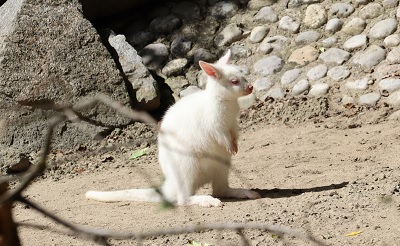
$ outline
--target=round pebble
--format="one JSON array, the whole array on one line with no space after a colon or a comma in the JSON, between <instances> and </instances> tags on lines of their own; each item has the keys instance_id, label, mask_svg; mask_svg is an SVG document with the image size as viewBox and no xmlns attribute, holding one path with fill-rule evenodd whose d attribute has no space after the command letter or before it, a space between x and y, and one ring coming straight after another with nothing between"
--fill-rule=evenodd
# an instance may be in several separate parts
<instances>
[{"instance_id":1,"label":"round pebble","mask_svg":"<svg viewBox=\"0 0 400 246\"><path fill-rule=\"evenodd\" d=\"M219 47L228 45L232 43L241 39L243 31L242 30L236 23L231 23L233 24L228 24L214 39L215 44Z\"/></svg>"},{"instance_id":2,"label":"round pebble","mask_svg":"<svg viewBox=\"0 0 400 246\"><path fill-rule=\"evenodd\" d=\"M398 34L394 34L387 36L384 40L384 46L387 47L395 47L399 45L400 43L400 35Z\"/></svg>"},{"instance_id":3,"label":"round pebble","mask_svg":"<svg viewBox=\"0 0 400 246\"><path fill-rule=\"evenodd\" d=\"M350 16L354 11L355 10L353 6L348 3L336 3L331 6L331 13L338 16L339 17L344 18Z\"/></svg>"},{"instance_id":4,"label":"round pebble","mask_svg":"<svg viewBox=\"0 0 400 246\"><path fill-rule=\"evenodd\" d=\"M291 83L297 79L301 73L301 70L299 69L291 69L293 70L289 70L284 73L281 78L281 84L283 85L287 85Z\"/></svg>"},{"instance_id":5,"label":"round pebble","mask_svg":"<svg viewBox=\"0 0 400 246\"><path fill-rule=\"evenodd\" d=\"M366 69L370 69L374 66L381 62L381 61L385 59L386 53L384 49L379 46L375 45L371 45L366 50L362 52L356 53L354 58L353 63L359 65L364 68Z\"/></svg>"},{"instance_id":6,"label":"round pebble","mask_svg":"<svg viewBox=\"0 0 400 246\"><path fill-rule=\"evenodd\" d=\"M377 39L381 39L385 38L397 30L397 26L398 24L397 20L390 18L381 21L375 24L370 30L368 34L369 39L370 38Z\"/></svg>"},{"instance_id":7,"label":"round pebble","mask_svg":"<svg viewBox=\"0 0 400 246\"><path fill-rule=\"evenodd\" d=\"M272 37L268 37L263 40L260 44L257 50L259 52L263 54L268 54L272 52L280 52L285 45L288 41L289 40L285 37L283 36L274 36Z\"/></svg>"},{"instance_id":8,"label":"round pebble","mask_svg":"<svg viewBox=\"0 0 400 246\"><path fill-rule=\"evenodd\" d=\"M340 81L345 79L349 77L351 73L345 66L336 66L332 68L326 74L332 79L336 81Z\"/></svg>"},{"instance_id":9,"label":"round pebble","mask_svg":"<svg viewBox=\"0 0 400 246\"><path fill-rule=\"evenodd\" d=\"M264 91L269 89L274 85L274 81L271 78L267 77L263 77L259 79L258 79L254 82L253 86L256 91Z\"/></svg>"},{"instance_id":10,"label":"round pebble","mask_svg":"<svg viewBox=\"0 0 400 246\"><path fill-rule=\"evenodd\" d=\"M218 19L222 19L229 18L233 16L237 13L239 8L237 4L235 2L231 1L221 1L212 6L210 11L211 15L212 16Z\"/></svg>"},{"instance_id":11,"label":"round pebble","mask_svg":"<svg viewBox=\"0 0 400 246\"><path fill-rule=\"evenodd\" d=\"M399 89L400 89L400 79L394 78L388 78L381 80L378 84L379 88L381 92L386 91L390 93L395 91Z\"/></svg>"},{"instance_id":12,"label":"round pebble","mask_svg":"<svg viewBox=\"0 0 400 246\"><path fill-rule=\"evenodd\" d=\"M254 28L253 29L250 34L249 40L253 43L258 43L262 41L268 33L269 32L269 28L265 26L258 26Z\"/></svg>"},{"instance_id":13,"label":"round pebble","mask_svg":"<svg viewBox=\"0 0 400 246\"><path fill-rule=\"evenodd\" d=\"M150 27L154 32L159 33L169 33L181 27L182 23L182 21L174 15L168 15L166 16L162 16L155 19L150 23Z\"/></svg>"},{"instance_id":14,"label":"round pebble","mask_svg":"<svg viewBox=\"0 0 400 246\"><path fill-rule=\"evenodd\" d=\"M345 84L346 87L351 90L366 90L368 87L369 78L365 78L358 80L354 81L350 81Z\"/></svg>"},{"instance_id":15,"label":"round pebble","mask_svg":"<svg viewBox=\"0 0 400 246\"><path fill-rule=\"evenodd\" d=\"M377 17L383 14L384 10L383 6L380 4L376 2L372 2L362 8L359 13L359 16L364 19L372 19Z\"/></svg>"},{"instance_id":16,"label":"round pebble","mask_svg":"<svg viewBox=\"0 0 400 246\"><path fill-rule=\"evenodd\" d=\"M359 97L358 102L361 105L365 105L374 106L380 98L382 96L378 93L373 92L371 93L370 93L363 95Z\"/></svg>"},{"instance_id":17,"label":"round pebble","mask_svg":"<svg viewBox=\"0 0 400 246\"><path fill-rule=\"evenodd\" d=\"M189 61L185 58L180 58L178 59L172 60L166 64L162 70L162 73L168 77L170 76L174 76L178 75L182 73L184 68L187 66L188 62Z\"/></svg>"},{"instance_id":18,"label":"round pebble","mask_svg":"<svg viewBox=\"0 0 400 246\"><path fill-rule=\"evenodd\" d=\"M303 66L309 63L318 59L319 52L318 51L318 50L313 47L309 45L305 46L296 50L289 56L288 61L291 62L295 63L301 66Z\"/></svg>"},{"instance_id":19,"label":"round pebble","mask_svg":"<svg viewBox=\"0 0 400 246\"><path fill-rule=\"evenodd\" d=\"M328 21L326 25L325 30L326 31L330 33L335 33L341 29L343 25L344 21L338 18L333 18Z\"/></svg>"},{"instance_id":20,"label":"round pebble","mask_svg":"<svg viewBox=\"0 0 400 246\"><path fill-rule=\"evenodd\" d=\"M298 32L300 28L300 24L294 21L291 17L287 16L285 16L281 18L278 25L279 29L285 30L289 31L293 33L297 33Z\"/></svg>"},{"instance_id":21,"label":"round pebble","mask_svg":"<svg viewBox=\"0 0 400 246\"><path fill-rule=\"evenodd\" d=\"M178 36L172 41L171 46L171 54L176 57L185 57L190 50L192 46L192 42L188 39L187 38L182 36Z\"/></svg>"},{"instance_id":22,"label":"round pebble","mask_svg":"<svg viewBox=\"0 0 400 246\"><path fill-rule=\"evenodd\" d=\"M345 42L344 41L343 47L345 50L350 51L363 47L367 45L367 35L363 34L359 34L359 35L354 36L349 39Z\"/></svg>"},{"instance_id":23,"label":"round pebble","mask_svg":"<svg viewBox=\"0 0 400 246\"><path fill-rule=\"evenodd\" d=\"M301 95L302 94L309 90L310 85L308 81L309 80L304 79L302 80L301 80L294 85L292 89L292 94L295 96Z\"/></svg>"},{"instance_id":24,"label":"round pebble","mask_svg":"<svg viewBox=\"0 0 400 246\"><path fill-rule=\"evenodd\" d=\"M348 34L353 35L357 35L363 32L366 26L366 22L364 19L356 17L356 18L351 19L350 21L343 26L342 31Z\"/></svg>"},{"instance_id":25,"label":"round pebble","mask_svg":"<svg viewBox=\"0 0 400 246\"><path fill-rule=\"evenodd\" d=\"M256 62L253 67L255 72L258 74L263 75L271 75L281 70L284 64L283 60L280 57L276 56L270 56L265 58L264 58Z\"/></svg>"},{"instance_id":26,"label":"round pebble","mask_svg":"<svg viewBox=\"0 0 400 246\"><path fill-rule=\"evenodd\" d=\"M387 103L394 106L400 106L400 90L398 90L389 95L387 99Z\"/></svg>"},{"instance_id":27,"label":"round pebble","mask_svg":"<svg viewBox=\"0 0 400 246\"><path fill-rule=\"evenodd\" d=\"M312 68L307 72L307 76L309 80L313 81L318 80L326 76L328 69L326 65L325 64L321 64L317 66Z\"/></svg>"},{"instance_id":28,"label":"round pebble","mask_svg":"<svg viewBox=\"0 0 400 246\"><path fill-rule=\"evenodd\" d=\"M309 95L316 97L320 97L326 95L328 93L330 86L327 84L321 83L317 83L319 84L312 85L310 90L308 94Z\"/></svg>"},{"instance_id":29,"label":"round pebble","mask_svg":"<svg viewBox=\"0 0 400 246\"><path fill-rule=\"evenodd\" d=\"M150 44L143 48L139 53L139 54L142 58L143 63L147 68L155 70L158 69L162 68L162 67L167 60L169 53L168 49L165 44L159 43L153 43L155 44Z\"/></svg>"},{"instance_id":30,"label":"round pebble","mask_svg":"<svg viewBox=\"0 0 400 246\"><path fill-rule=\"evenodd\" d=\"M336 48L331 48L326 51L320 54L319 58L322 60L327 63L333 63L339 65L340 65L347 61L350 57L351 56L350 53L344 50Z\"/></svg>"},{"instance_id":31,"label":"round pebble","mask_svg":"<svg viewBox=\"0 0 400 246\"><path fill-rule=\"evenodd\" d=\"M308 27L313 28L318 28L325 24L327 21L327 14L325 8L321 5L317 4L313 4L308 6L305 12L305 16L303 20L303 24Z\"/></svg>"},{"instance_id":32,"label":"round pebble","mask_svg":"<svg viewBox=\"0 0 400 246\"><path fill-rule=\"evenodd\" d=\"M393 64L396 63L400 63L400 47L396 47L394 48L388 53L387 58L386 58L388 62Z\"/></svg>"},{"instance_id":33,"label":"round pebble","mask_svg":"<svg viewBox=\"0 0 400 246\"><path fill-rule=\"evenodd\" d=\"M276 99L283 98L285 95L283 91L280 87L276 87L271 89L266 93L264 95L260 97L260 100L265 101L266 98L270 97Z\"/></svg>"},{"instance_id":34,"label":"round pebble","mask_svg":"<svg viewBox=\"0 0 400 246\"><path fill-rule=\"evenodd\" d=\"M279 21L277 13L272 9L272 7L267 6L262 8L261 8L254 17L255 20L264 23L273 23Z\"/></svg>"},{"instance_id":35,"label":"round pebble","mask_svg":"<svg viewBox=\"0 0 400 246\"><path fill-rule=\"evenodd\" d=\"M306 31L298 34L296 38L295 37L295 42L298 43L306 44L310 43L315 42L320 39L321 35L319 32L311 30L312 31Z\"/></svg>"}]
</instances>

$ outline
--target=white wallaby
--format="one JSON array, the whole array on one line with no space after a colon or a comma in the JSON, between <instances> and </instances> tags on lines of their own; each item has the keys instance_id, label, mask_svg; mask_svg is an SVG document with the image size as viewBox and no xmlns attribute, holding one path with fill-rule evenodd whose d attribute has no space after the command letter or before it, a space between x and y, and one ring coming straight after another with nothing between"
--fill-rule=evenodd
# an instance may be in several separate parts
<instances>
[{"instance_id":1,"label":"white wallaby","mask_svg":"<svg viewBox=\"0 0 400 246\"><path fill-rule=\"evenodd\" d=\"M253 86L247 82L241 69L234 65L228 64L232 52L229 51L214 64L210 64L202 61L198 63L208 77L206 89L184 97L172 106L166 113L162 121L158 138L159 161L165 180L158 193L155 189L134 189L104 192L89 191L85 194L87 198L105 202L124 201L143 201L160 202L163 198L179 205L198 205L208 207L221 206L222 202L214 197L225 198L247 198L252 199L261 198L258 193L250 190L230 188L228 184L228 176L231 163L231 156L238 152L238 123L239 107L237 99L242 96L252 93ZM195 195L196 190L205 184L212 182L212 195Z\"/></svg>"}]
</instances>

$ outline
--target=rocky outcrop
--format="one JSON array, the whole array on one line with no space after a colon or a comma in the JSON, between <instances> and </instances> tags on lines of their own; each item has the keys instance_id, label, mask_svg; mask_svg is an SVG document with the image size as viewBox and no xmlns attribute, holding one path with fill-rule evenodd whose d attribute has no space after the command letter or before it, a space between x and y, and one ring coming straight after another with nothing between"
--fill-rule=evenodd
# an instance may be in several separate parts
<instances>
[{"instance_id":1,"label":"rocky outcrop","mask_svg":"<svg viewBox=\"0 0 400 246\"><path fill-rule=\"evenodd\" d=\"M48 125L48 120L58 112L60 106L75 104L93 96L100 92L104 93L124 104L129 105L130 100L123 80L110 54L102 44L100 37L89 21L84 18L80 10L80 4L76 1L52 0L37 1L33 0L13 0L5 3L0 8L0 114L6 125L0 139L0 160L2 164L15 160L11 156L38 150L41 146L43 137ZM94 135L98 134L108 128L128 124L130 120L119 115L104 105L100 105L81 114L92 119L91 124L77 124L68 122L59 126L55 131L54 142L54 148L62 150L72 150L80 145L90 145Z\"/></svg>"}]
</instances>

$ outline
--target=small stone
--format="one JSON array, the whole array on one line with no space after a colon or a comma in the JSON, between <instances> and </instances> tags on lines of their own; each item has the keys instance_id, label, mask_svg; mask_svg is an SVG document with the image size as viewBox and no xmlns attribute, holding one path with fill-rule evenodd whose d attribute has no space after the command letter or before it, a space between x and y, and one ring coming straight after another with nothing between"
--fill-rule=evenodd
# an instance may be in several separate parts
<instances>
[{"instance_id":1,"label":"small stone","mask_svg":"<svg viewBox=\"0 0 400 246\"><path fill-rule=\"evenodd\" d=\"M336 15L343 18L347 17L353 13L354 11L354 7L351 5L347 3L336 3L331 6L331 10L332 14Z\"/></svg>"},{"instance_id":2,"label":"small stone","mask_svg":"<svg viewBox=\"0 0 400 246\"><path fill-rule=\"evenodd\" d=\"M328 84L318 83L320 84L316 84L312 86L308 94L309 95L316 97L320 97L326 95L328 93L329 89L330 88Z\"/></svg>"},{"instance_id":3,"label":"small stone","mask_svg":"<svg viewBox=\"0 0 400 246\"><path fill-rule=\"evenodd\" d=\"M320 54L319 58L322 60L327 63L333 63L339 65L343 64L346 61L350 58L350 53L341 49L335 48L331 48L326 51Z\"/></svg>"},{"instance_id":4,"label":"small stone","mask_svg":"<svg viewBox=\"0 0 400 246\"><path fill-rule=\"evenodd\" d=\"M389 77L398 76L399 73L400 75L400 64L389 64L383 63L383 64L378 66L375 70L374 74L373 74L376 79L378 80Z\"/></svg>"},{"instance_id":5,"label":"small stone","mask_svg":"<svg viewBox=\"0 0 400 246\"><path fill-rule=\"evenodd\" d=\"M387 118L390 120L400 120L400 110L398 110L394 112Z\"/></svg>"},{"instance_id":6,"label":"small stone","mask_svg":"<svg viewBox=\"0 0 400 246\"><path fill-rule=\"evenodd\" d=\"M342 31L348 34L352 35L356 35L361 34L364 30L366 26L366 22L364 19L356 17L356 18L351 19L347 24L346 23L342 29Z\"/></svg>"},{"instance_id":7,"label":"small stone","mask_svg":"<svg viewBox=\"0 0 400 246\"><path fill-rule=\"evenodd\" d=\"M292 90L292 94L295 96L297 96L304 93L309 89L310 85L308 81L309 80L303 79L305 80L301 80L293 86Z\"/></svg>"},{"instance_id":8,"label":"small stone","mask_svg":"<svg viewBox=\"0 0 400 246\"><path fill-rule=\"evenodd\" d=\"M168 77L170 76L174 76L178 75L182 73L184 68L187 66L188 62L189 61L185 58L180 58L178 59L172 60L166 64L162 70L162 73Z\"/></svg>"},{"instance_id":9,"label":"small stone","mask_svg":"<svg viewBox=\"0 0 400 246\"><path fill-rule=\"evenodd\" d=\"M279 53L288 41L288 40L286 37L282 36L272 36L274 37L266 38L264 39L259 46L257 50L258 51L263 54L268 54L272 52L274 52Z\"/></svg>"},{"instance_id":10,"label":"small stone","mask_svg":"<svg viewBox=\"0 0 400 246\"><path fill-rule=\"evenodd\" d=\"M159 69L163 66L167 59L169 55L168 49L164 44L160 43L156 43L154 44L150 44L143 48L139 53L139 54L142 58L143 64L144 64L150 69L154 70Z\"/></svg>"},{"instance_id":11,"label":"small stone","mask_svg":"<svg viewBox=\"0 0 400 246\"><path fill-rule=\"evenodd\" d=\"M308 27L313 28L318 28L325 24L327 21L327 14L325 8L321 5L315 4L313 4L308 6L305 12L305 16L303 20L303 24Z\"/></svg>"},{"instance_id":12,"label":"small stone","mask_svg":"<svg viewBox=\"0 0 400 246\"><path fill-rule=\"evenodd\" d=\"M370 69L374 66L378 64L385 59L386 53L384 49L379 46L375 45L370 45L364 52L360 52L354 55L353 63L359 65L365 69Z\"/></svg>"},{"instance_id":13,"label":"small stone","mask_svg":"<svg viewBox=\"0 0 400 246\"><path fill-rule=\"evenodd\" d=\"M264 91L268 90L274 85L274 81L271 78L267 77L263 77L259 79L258 79L254 82L253 86L256 91Z\"/></svg>"},{"instance_id":14,"label":"small stone","mask_svg":"<svg viewBox=\"0 0 400 246\"><path fill-rule=\"evenodd\" d=\"M341 29L343 25L344 22L341 19L337 18L333 18L328 21L326 25L325 30L330 33L335 33Z\"/></svg>"},{"instance_id":15,"label":"small stone","mask_svg":"<svg viewBox=\"0 0 400 246\"><path fill-rule=\"evenodd\" d=\"M199 61L203 61L211 63L217 60L217 56L213 54L208 50L203 48L199 48L193 52L193 57L194 63L197 67Z\"/></svg>"},{"instance_id":16,"label":"small stone","mask_svg":"<svg viewBox=\"0 0 400 246\"><path fill-rule=\"evenodd\" d=\"M232 24L228 24L214 39L214 43L219 47L228 45L232 43L241 39L242 38L243 30L235 23L230 23Z\"/></svg>"},{"instance_id":17,"label":"small stone","mask_svg":"<svg viewBox=\"0 0 400 246\"><path fill-rule=\"evenodd\" d=\"M276 56L271 56L264 58L256 62L253 67L255 72L262 75L270 75L274 74L282 69L284 63L282 59Z\"/></svg>"},{"instance_id":18,"label":"small stone","mask_svg":"<svg viewBox=\"0 0 400 246\"><path fill-rule=\"evenodd\" d=\"M374 106L380 98L381 97L379 93L370 93L363 95L359 97L358 102L361 105L365 105Z\"/></svg>"},{"instance_id":19,"label":"small stone","mask_svg":"<svg viewBox=\"0 0 400 246\"><path fill-rule=\"evenodd\" d=\"M242 45L238 44L236 44L232 46L231 45L230 49L233 57L241 58L245 58L249 57L252 53L251 49L247 46Z\"/></svg>"},{"instance_id":20,"label":"small stone","mask_svg":"<svg viewBox=\"0 0 400 246\"><path fill-rule=\"evenodd\" d=\"M256 0L250 0L248 3L247 7L251 10L258 10L263 7L272 5L276 3L278 1L276 0L262 0L264 1Z\"/></svg>"},{"instance_id":21,"label":"small stone","mask_svg":"<svg viewBox=\"0 0 400 246\"><path fill-rule=\"evenodd\" d=\"M340 81L345 79L349 77L351 73L345 66L335 66L328 71L327 75L332 79L336 81Z\"/></svg>"},{"instance_id":22,"label":"small stone","mask_svg":"<svg viewBox=\"0 0 400 246\"><path fill-rule=\"evenodd\" d=\"M295 42L298 43L302 44L306 44L310 43L315 42L321 37L321 34L319 32L315 31L311 30L313 31L306 31L298 34L296 38L295 37Z\"/></svg>"},{"instance_id":23,"label":"small stone","mask_svg":"<svg viewBox=\"0 0 400 246\"><path fill-rule=\"evenodd\" d=\"M392 78L388 78L381 80L378 84L379 88L381 92L386 91L390 93L395 91L399 89L400 89L400 79Z\"/></svg>"},{"instance_id":24,"label":"small stone","mask_svg":"<svg viewBox=\"0 0 400 246\"><path fill-rule=\"evenodd\" d=\"M182 90L184 88L190 84L188 80L183 76L178 76L176 77L170 77L165 80L165 82L174 92L178 92Z\"/></svg>"},{"instance_id":25,"label":"small stone","mask_svg":"<svg viewBox=\"0 0 400 246\"><path fill-rule=\"evenodd\" d=\"M271 89L266 93L262 96L260 98L261 101L265 101L266 99L266 98L270 97L276 99L283 98L285 95L281 88L280 87L276 87Z\"/></svg>"},{"instance_id":26,"label":"small stone","mask_svg":"<svg viewBox=\"0 0 400 246\"><path fill-rule=\"evenodd\" d=\"M322 39L322 44L324 48L330 48L334 46L337 42L337 37L332 36L327 38L323 40Z\"/></svg>"},{"instance_id":27,"label":"small stone","mask_svg":"<svg viewBox=\"0 0 400 246\"><path fill-rule=\"evenodd\" d=\"M349 39L343 44L343 48L346 50L350 51L363 47L367 45L367 36L364 34L360 34L355 36L354 36Z\"/></svg>"},{"instance_id":28,"label":"small stone","mask_svg":"<svg viewBox=\"0 0 400 246\"><path fill-rule=\"evenodd\" d=\"M328 69L326 65L325 64L321 64L315 67L310 69L307 73L307 77L312 81L318 80L326 76Z\"/></svg>"},{"instance_id":29,"label":"small stone","mask_svg":"<svg viewBox=\"0 0 400 246\"><path fill-rule=\"evenodd\" d=\"M171 33L171 32L176 30L181 27L182 23L182 21L180 19L173 15L169 15L165 16L162 16L155 19L150 23L150 27L154 32L159 33L166 34Z\"/></svg>"},{"instance_id":30,"label":"small stone","mask_svg":"<svg viewBox=\"0 0 400 246\"><path fill-rule=\"evenodd\" d=\"M345 95L344 95L341 101L342 104L345 105L351 104L355 104L355 99L352 97Z\"/></svg>"},{"instance_id":31,"label":"small stone","mask_svg":"<svg viewBox=\"0 0 400 246\"><path fill-rule=\"evenodd\" d=\"M249 40L253 43L258 43L262 41L268 33L269 32L269 28L265 26L258 26L254 28L253 29L250 34Z\"/></svg>"},{"instance_id":32,"label":"small stone","mask_svg":"<svg viewBox=\"0 0 400 246\"><path fill-rule=\"evenodd\" d=\"M369 78L365 78L358 80L354 81L350 81L345 84L346 87L351 90L358 90L362 91L367 89L368 87Z\"/></svg>"},{"instance_id":33,"label":"small stone","mask_svg":"<svg viewBox=\"0 0 400 246\"><path fill-rule=\"evenodd\" d=\"M318 50L311 46L307 45L294 51L290 56L288 59L289 62L293 62L301 66L303 66L309 63L318 59L319 52L318 51Z\"/></svg>"},{"instance_id":34,"label":"small stone","mask_svg":"<svg viewBox=\"0 0 400 246\"><path fill-rule=\"evenodd\" d=\"M373 26L370 30L368 34L369 39L370 38L377 39L381 39L385 38L393 33L397 30L397 26L398 24L397 20L390 18L388 19L387 19L380 21Z\"/></svg>"},{"instance_id":35,"label":"small stone","mask_svg":"<svg viewBox=\"0 0 400 246\"><path fill-rule=\"evenodd\" d=\"M291 17L287 16L285 16L280 19L278 27L279 27L279 29L290 31L292 33L296 33L298 32L300 28L300 24L294 21Z\"/></svg>"},{"instance_id":36,"label":"small stone","mask_svg":"<svg viewBox=\"0 0 400 246\"><path fill-rule=\"evenodd\" d=\"M211 16L212 16L218 19L224 19L229 18L237 14L239 8L237 4L235 2L231 1L221 1L212 6L210 12Z\"/></svg>"},{"instance_id":37,"label":"small stone","mask_svg":"<svg viewBox=\"0 0 400 246\"><path fill-rule=\"evenodd\" d=\"M384 40L384 46L389 48L391 47L395 47L399 45L400 43L400 35L398 34L394 34L387 36Z\"/></svg>"},{"instance_id":38,"label":"small stone","mask_svg":"<svg viewBox=\"0 0 400 246\"><path fill-rule=\"evenodd\" d=\"M383 7L386 9L396 7L398 4L398 0L383 0L382 3Z\"/></svg>"},{"instance_id":39,"label":"small stone","mask_svg":"<svg viewBox=\"0 0 400 246\"><path fill-rule=\"evenodd\" d=\"M264 23L269 23L269 22L273 23L279 21L277 13L270 7L268 6L265 7L261 8L254 17L255 20Z\"/></svg>"},{"instance_id":40,"label":"small stone","mask_svg":"<svg viewBox=\"0 0 400 246\"><path fill-rule=\"evenodd\" d=\"M291 69L293 70L289 70L284 73L281 78L281 84L283 85L287 85L291 83L296 80L299 76L301 72L301 70L299 69Z\"/></svg>"},{"instance_id":41,"label":"small stone","mask_svg":"<svg viewBox=\"0 0 400 246\"><path fill-rule=\"evenodd\" d=\"M359 16L364 19L372 19L377 17L383 14L384 10L384 9L381 4L380 4L376 2L373 2L368 4L361 9L359 13Z\"/></svg>"},{"instance_id":42,"label":"small stone","mask_svg":"<svg viewBox=\"0 0 400 246\"><path fill-rule=\"evenodd\" d=\"M192 44L190 40L185 37L181 36L178 36L172 41L171 46L171 54L176 57L185 57L190 50L191 50Z\"/></svg>"},{"instance_id":43,"label":"small stone","mask_svg":"<svg viewBox=\"0 0 400 246\"><path fill-rule=\"evenodd\" d=\"M387 100L386 100L389 105L396 106L400 106L400 90L398 90L394 92L388 96Z\"/></svg>"},{"instance_id":44,"label":"small stone","mask_svg":"<svg viewBox=\"0 0 400 246\"><path fill-rule=\"evenodd\" d=\"M396 63L400 63L400 47L396 47L392 49L388 54L386 58L387 61L392 64Z\"/></svg>"}]
</instances>

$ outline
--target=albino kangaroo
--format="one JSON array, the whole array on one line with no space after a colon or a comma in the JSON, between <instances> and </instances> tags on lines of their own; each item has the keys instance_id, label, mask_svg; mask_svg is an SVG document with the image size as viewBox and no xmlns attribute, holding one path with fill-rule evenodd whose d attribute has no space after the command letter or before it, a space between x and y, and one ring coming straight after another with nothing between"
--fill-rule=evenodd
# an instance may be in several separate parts
<instances>
[{"instance_id":1,"label":"albino kangaroo","mask_svg":"<svg viewBox=\"0 0 400 246\"><path fill-rule=\"evenodd\" d=\"M181 99L167 111L162 121L158 138L159 160L165 179L160 191L164 198L170 202L175 202L179 205L198 205L208 207L221 206L222 202L214 197L245 198L255 199L261 197L258 193L250 190L229 188L228 177L231 160L231 155L237 154L238 148L238 119L239 109L237 99L242 96L250 94L253 88L245 79L240 69L236 66L228 64L231 54L229 50L215 65L200 61L199 65L208 77L206 89L187 96ZM162 202L162 197L158 191L151 189L134 189L105 192L89 191L85 194L87 198L105 202L122 201L141 201ZM196 190L205 184L212 182L213 195L195 195Z\"/></svg>"}]
</instances>

